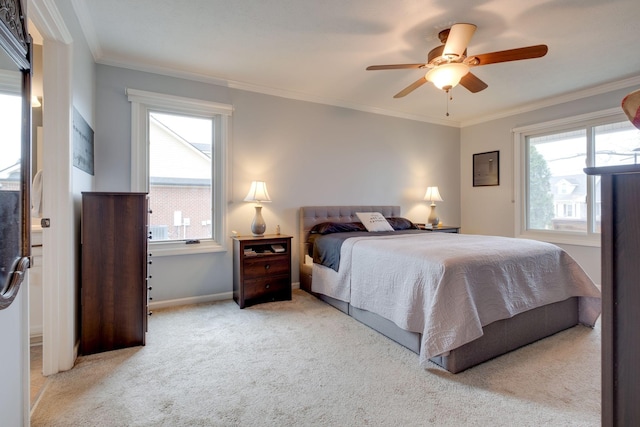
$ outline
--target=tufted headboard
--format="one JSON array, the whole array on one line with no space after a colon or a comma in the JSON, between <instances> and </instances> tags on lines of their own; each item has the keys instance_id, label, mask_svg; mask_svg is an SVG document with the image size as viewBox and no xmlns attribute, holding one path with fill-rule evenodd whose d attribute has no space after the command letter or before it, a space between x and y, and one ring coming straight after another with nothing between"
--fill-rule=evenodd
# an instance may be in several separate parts
<instances>
[{"instance_id":1,"label":"tufted headboard","mask_svg":"<svg viewBox=\"0 0 640 427\"><path fill-rule=\"evenodd\" d=\"M305 290L311 291L311 266L305 264L305 256L308 252L308 243L307 243L309 231L317 224L325 222L359 222L356 212L379 212L386 217L396 217L400 216L400 206L378 205L380 206L364 206L348 205L346 206L304 206L300 208L299 234L300 248L299 256L300 274L300 287Z\"/></svg>"}]
</instances>

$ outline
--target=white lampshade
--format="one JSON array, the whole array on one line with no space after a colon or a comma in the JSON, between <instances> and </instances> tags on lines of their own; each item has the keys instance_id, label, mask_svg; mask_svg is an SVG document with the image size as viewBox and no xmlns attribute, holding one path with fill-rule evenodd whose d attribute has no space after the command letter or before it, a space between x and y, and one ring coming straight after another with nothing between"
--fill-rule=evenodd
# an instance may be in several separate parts
<instances>
[{"instance_id":1,"label":"white lampshade","mask_svg":"<svg viewBox=\"0 0 640 427\"><path fill-rule=\"evenodd\" d=\"M438 201L443 201L443 200L440 194L437 186L433 186L435 187L428 187L426 193L423 199L429 201L433 204L433 202Z\"/></svg>"},{"instance_id":2,"label":"white lampshade","mask_svg":"<svg viewBox=\"0 0 640 427\"><path fill-rule=\"evenodd\" d=\"M249 202L255 202L259 203L264 202L271 202L269 195L267 190L266 183L262 181L252 181L250 189L244 201Z\"/></svg>"},{"instance_id":3,"label":"white lampshade","mask_svg":"<svg viewBox=\"0 0 640 427\"><path fill-rule=\"evenodd\" d=\"M445 63L430 70L425 76L426 80L432 82L438 89L448 90L458 85L462 77L464 77L469 71L469 67L463 63Z\"/></svg>"}]
</instances>

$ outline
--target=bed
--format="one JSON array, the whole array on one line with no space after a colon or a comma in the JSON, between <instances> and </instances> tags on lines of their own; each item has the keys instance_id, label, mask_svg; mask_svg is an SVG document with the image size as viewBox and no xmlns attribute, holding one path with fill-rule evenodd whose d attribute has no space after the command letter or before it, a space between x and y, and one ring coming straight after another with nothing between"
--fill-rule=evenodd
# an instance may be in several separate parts
<instances>
[{"instance_id":1,"label":"bed","mask_svg":"<svg viewBox=\"0 0 640 427\"><path fill-rule=\"evenodd\" d=\"M400 206L306 206L300 208L300 287L336 308L420 355L420 363L427 367L429 360L454 374L505 353L579 324L593 327L600 313L600 291L571 257L555 245L521 239L409 230L375 233L348 228L339 234L327 233L335 241L328 245L325 236L319 233L359 222L357 212L379 212L386 218L401 218ZM339 250L337 265L325 262L317 253L321 248L319 242Z\"/></svg>"}]
</instances>

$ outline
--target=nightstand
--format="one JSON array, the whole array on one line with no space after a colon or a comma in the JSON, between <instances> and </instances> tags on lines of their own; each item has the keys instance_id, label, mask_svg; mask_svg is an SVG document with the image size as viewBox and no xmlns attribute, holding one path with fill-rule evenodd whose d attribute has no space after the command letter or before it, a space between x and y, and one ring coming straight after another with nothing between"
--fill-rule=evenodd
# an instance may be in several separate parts
<instances>
[{"instance_id":1,"label":"nightstand","mask_svg":"<svg viewBox=\"0 0 640 427\"><path fill-rule=\"evenodd\" d=\"M241 308L265 302L285 300L291 300L291 242L292 236L282 235L266 235L262 237L246 236L233 236L233 298Z\"/></svg>"},{"instance_id":2,"label":"nightstand","mask_svg":"<svg viewBox=\"0 0 640 427\"><path fill-rule=\"evenodd\" d=\"M421 230L433 232L457 233L459 233L460 227L456 226L448 226L444 225L432 228L426 228L424 224L414 224Z\"/></svg>"}]
</instances>

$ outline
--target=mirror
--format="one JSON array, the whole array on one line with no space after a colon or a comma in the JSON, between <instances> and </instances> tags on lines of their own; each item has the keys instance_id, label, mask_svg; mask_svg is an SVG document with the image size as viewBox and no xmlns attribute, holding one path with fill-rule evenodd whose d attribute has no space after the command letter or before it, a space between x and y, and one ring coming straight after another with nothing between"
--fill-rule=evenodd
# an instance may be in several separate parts
<instances>
[{"instance_id":1,"label":"mirror","mask_svg":"<svg viewBox=\"0 0 640 427\"><path fill-rule=\"evenodd\" d=\"M8 307L16 297L29 264L30 247L29 234L30 141L30 67L28 38L26 34L21 2L17 0L3 2L3 12L0 17L0 127L2 131L0 135L0 221L0 309Z\"/></svg>"}]
</instances>

